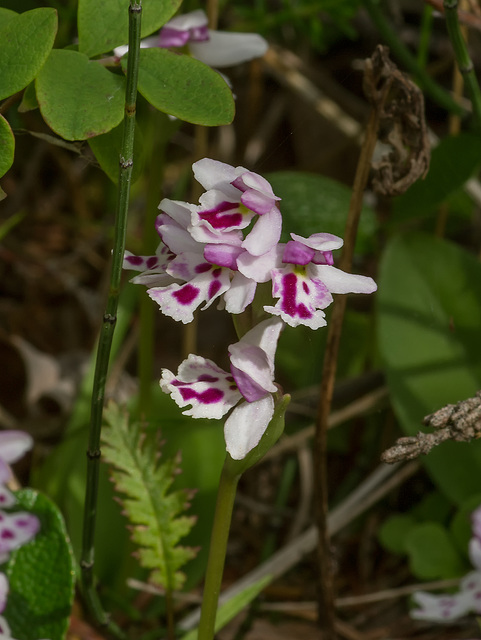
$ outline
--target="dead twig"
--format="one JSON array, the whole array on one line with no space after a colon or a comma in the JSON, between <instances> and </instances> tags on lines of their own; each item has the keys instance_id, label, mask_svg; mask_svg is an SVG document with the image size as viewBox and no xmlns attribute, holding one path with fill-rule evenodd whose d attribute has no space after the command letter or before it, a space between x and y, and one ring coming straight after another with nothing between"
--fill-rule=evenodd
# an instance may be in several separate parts
<instances>
[{"instance_id":1,"label":"dead twig","mask_svg":"<svg viewBox=\"0 0 481 640\"><path fill-rule=\"evenodd\" d=\"M423 421L424 425L435 429L434 433L419 432L416 436L398 438L395 445L383 453L381 457L382 461L390 464L406 460L410 460L429 453L434 447L447 440L453 440L459 442L469 442L481 436L481 391L478 391L475 396L454 404L449 404L432 414L425 417Z\"/></svg>"}]
</instances>

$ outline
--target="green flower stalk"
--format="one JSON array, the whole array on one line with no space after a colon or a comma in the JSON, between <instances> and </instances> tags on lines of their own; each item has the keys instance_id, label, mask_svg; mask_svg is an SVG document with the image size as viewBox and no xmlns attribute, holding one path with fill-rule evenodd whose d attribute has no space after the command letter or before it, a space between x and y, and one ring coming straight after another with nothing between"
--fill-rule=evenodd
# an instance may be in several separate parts
<instances>
[{"instance_id":1,"label":"green flower stalk","mask_svg":"<svg viewBox=\"0 0 481 640\"><path fill-rule=\"evenodd\" d=\"M100 603L95 589L93 572L95 552L94 548L100 456L100 439L104 404L105 388L112 342L116 322L125 242L131 176L132 172L137 88L141 25L141 0L132 0L129 7L129 50L123 136L121 144L118 195L109 294L99 340L92 396L90 428L87 455L87 477L84 516L81 564L81 580L83 593L88 606L95 619L118 636L122 636L121 631L110 622Z\"/></svg>"},{"instance_id":2,"label":"green flower stalk","mask_svg":"<svg viewBox=\"0 0 481 640\"><path fill-rule=\"evenodd\" d=\"M455 55L456 60L459 70L463 77L472 104L473 120L474 126L477 132L481 134L481 91L476 76L473 64L470 58L467 48L460 26L458 14L458 0L444 0L444 8L447 30Z\"/></svg>"}]
</instances>

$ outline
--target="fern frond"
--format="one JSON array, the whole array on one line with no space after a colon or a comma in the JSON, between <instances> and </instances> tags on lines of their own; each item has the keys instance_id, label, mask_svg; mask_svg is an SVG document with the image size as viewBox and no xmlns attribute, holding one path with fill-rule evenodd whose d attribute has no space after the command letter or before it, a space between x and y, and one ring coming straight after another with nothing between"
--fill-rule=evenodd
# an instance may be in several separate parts
<instances>
[{"instance_id":1,"label":"fern frond","mask_svg":"<svg viewBox=\"0 0 481 640\"><path fill-rule=\"evenodd\" d=\"M103 446L102 451L104 460L113 467L111 473L117 493L121 494L120 501L132 527L132 539L139 547L138 556L140 564L151 571L150 580L168 591L181 588L185 578L184 574L178 569L195 555L196 551L192 548L179 546L178 541L189 533L195 521L195 517L180 515L189 507L187 491L172 491L171 486L175 476L180 472L178 457L159 463L160 454L152 443L146 441L140 425L136 423L129 423L129 415L114 403L110 403L105 412L106 425L102 434Z\"/></svg>"}]
</instances>

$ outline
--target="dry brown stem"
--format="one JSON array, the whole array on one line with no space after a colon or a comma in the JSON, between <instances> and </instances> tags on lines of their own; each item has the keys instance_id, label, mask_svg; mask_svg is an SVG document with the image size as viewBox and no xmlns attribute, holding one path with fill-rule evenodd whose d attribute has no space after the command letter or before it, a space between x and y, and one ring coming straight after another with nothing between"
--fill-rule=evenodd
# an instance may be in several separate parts
<instances>
[{"instance_id":1,"label":"dry brown stem","mask_svg":"<svg viewBox=\"0 0 481 640\"><path fill-rule=\"evenodd\" d=\"M399 438L395 445L383 453L381 457L382 461L388 463L393 463L416 458L421 455L426 455L437 445L447 440L453 440L459 442L469 442L481 436L481 390L475 396L454 404L449 404L437 411L425 417L423 421L424 425L435 429L434 433L420 432L415 436Z\"/></svg>"}]
</instances>

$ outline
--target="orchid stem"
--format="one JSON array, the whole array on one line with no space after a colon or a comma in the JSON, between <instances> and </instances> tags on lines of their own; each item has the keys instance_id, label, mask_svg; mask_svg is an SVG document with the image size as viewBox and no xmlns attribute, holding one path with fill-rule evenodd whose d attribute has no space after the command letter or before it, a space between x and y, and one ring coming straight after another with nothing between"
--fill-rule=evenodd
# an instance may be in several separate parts
<instances>
[{"instance_id":1,"label":"orchid stem","mask_svg":"<svg viewBox=\"0 0 481 640\"><path fill-rule=\"evenodd\" d=\"M458 68L464 79L467 90L472 103L473 121L474 127L478 133L481 133L481 91L477 79L473 64L470 58L460 25L458 14L458 0L444 0L444 10L447 30L455 55Z\"/></svg>"},{"instance_id":2,"label":"orchid stem","mask_svg":"<svg viewBox=\"0 0 481 640\"><path fill-rule=\"evenodd\" d=\"M213 640L215 629L215 623L225 561L228 538L237 486L240 476L236 469L236 463L227 455L221 474L218 492L206 574L198 633L198 640Z\"/></svg>"},{"instance_id":3,"label":"orchid stem","mask_svg":"<svg viewBox=\"0 0 481 640\"><path fill-rule=\"evenodd\" d=\"M109 294L99 339L92 394L90 426L87 455L87 475L84 514L81 566L81 580L84 597L90 611L99 624L106 627L117 637L124 637L123 632L111 622L108 615L103 609L96 591L94 581L94 570L95 550L94 546L100 463L100 441L106 381L112 342L117 316L125 241L131 176L132 172L138 68L139 60L141 17L141 0L131 0L129 8L129 50L123 135L120 154L119 182Z\"/></svg>"}]
</instances>

